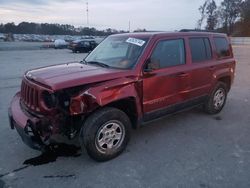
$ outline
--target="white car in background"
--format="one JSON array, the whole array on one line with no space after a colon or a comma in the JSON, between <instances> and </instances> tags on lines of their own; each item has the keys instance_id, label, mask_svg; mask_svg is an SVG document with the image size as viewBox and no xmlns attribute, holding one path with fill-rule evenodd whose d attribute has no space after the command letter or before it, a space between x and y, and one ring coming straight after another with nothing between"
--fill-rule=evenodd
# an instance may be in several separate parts
<instances>
[{"instance_id":1,"label":"white car in background","mask_svg":"<svg viewBox=\"0 0 250 188\"><path fill-rule=\"evenodd\" d=\"M6 38L5 34L1 33L0 34L0 41L5 41L6 39Z\"/></svg>"},{"instance_id":2,"label":"white car in background","mask_svg":"<svg viewBox=\"0 0 250 188\"><path fill-rule=\"evenodd\" d=\"M54 42L55 49L61 49L69 47L68 46L68 42L64 41L66 40L60 39L56 39Z\"/></svg>"}]
</instances>

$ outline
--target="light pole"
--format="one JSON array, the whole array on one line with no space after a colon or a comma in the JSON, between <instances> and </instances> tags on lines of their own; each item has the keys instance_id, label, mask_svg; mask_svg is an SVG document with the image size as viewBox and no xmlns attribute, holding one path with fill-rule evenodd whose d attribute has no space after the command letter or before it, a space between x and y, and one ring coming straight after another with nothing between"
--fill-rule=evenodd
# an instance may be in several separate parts
<instances>
[{"instance_id":1,"label":"light pole","mask_svg":"<svg viewBox=\"0 0 250 188\"><path fill-rule=\"evenodd\" d=\"M87 23L87 27L89 27L89 14L88 1L86 3L86 12L87 18L86 16L87 21L86 19Z\"/></svg>"}]
</instances>

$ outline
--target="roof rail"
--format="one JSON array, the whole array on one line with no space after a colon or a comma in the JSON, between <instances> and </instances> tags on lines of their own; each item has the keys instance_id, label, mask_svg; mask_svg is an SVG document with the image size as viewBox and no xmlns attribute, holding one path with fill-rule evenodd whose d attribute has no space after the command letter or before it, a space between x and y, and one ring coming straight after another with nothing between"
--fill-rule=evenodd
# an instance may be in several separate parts
<instances>
[{"instance_id":1,"label":"roof rail","mask_svg":"<svg viewBox=\"0 0 250 188\"><path fill-rule=\"evenodd\" d=\"M213 30L207 30L193 29L182 29L178 32L206 32L219 33L217 31Z\"/></svg>"}]
</instances>

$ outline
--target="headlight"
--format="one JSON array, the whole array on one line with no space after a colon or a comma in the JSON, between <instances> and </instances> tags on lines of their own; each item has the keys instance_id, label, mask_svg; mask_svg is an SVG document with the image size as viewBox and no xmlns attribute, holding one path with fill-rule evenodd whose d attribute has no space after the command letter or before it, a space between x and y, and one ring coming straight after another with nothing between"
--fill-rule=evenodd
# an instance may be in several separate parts
<instances>
[{"instance_id":1,"label":"headlight","mask_svg":"<svg viewBox=\"0 0 250 188\"><path fill-rule=\"evenodd\" d=\"M42 94L42 96L44 103L45 104L47 108L52 108L56 107L57 103L57 99L55 95L55 94L47 92L49 91L44 91Z\"/></svg>"}]
</instances>

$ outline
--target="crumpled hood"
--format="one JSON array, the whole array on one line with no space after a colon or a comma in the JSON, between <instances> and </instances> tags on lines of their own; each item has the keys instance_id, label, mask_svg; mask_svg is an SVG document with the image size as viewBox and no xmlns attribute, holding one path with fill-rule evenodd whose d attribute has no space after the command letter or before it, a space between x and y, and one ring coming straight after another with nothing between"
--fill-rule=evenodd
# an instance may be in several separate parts
<instances>
[{"instance_id":1,"label":"crumpled hood","mask_svg":"<svg viewBox=\"0 0 250 188\"><path fill-rule=\"evenodd\" d=\"M58 65L50 66L29 71L26 73L26 77L31 80L33 80L49 87L53 90L58 90L66 88L73 87L86 84L98 82L110 80L123 77L128 75L129 71L127 70L112 69L99 67L95 66L82 64L77 62L62 64Z\"/></svg>"}]
</instances>

